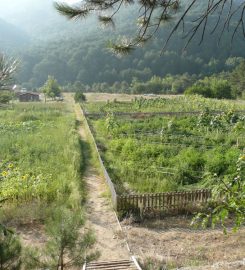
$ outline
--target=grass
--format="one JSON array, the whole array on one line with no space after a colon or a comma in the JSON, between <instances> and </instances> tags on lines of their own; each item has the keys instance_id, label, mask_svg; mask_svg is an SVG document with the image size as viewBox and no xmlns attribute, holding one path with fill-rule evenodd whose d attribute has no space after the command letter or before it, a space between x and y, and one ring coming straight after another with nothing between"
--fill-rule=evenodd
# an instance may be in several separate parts
<instances>
[{"instance_id":1,"label":"grass","mask_svg":"<svg viewBox=\"0 0 245 270\"><path fill-rule=\"evenodd\" d=\"M81 150L84 146L80 141L76 130L76 126L74 114L65 104L58 104L54 103L50 104L32 103L34 104L18 104L12 109L4 110L0 110L0 158L1 162L0 173L7 172L7 176L1 178L0 185L0 198L7 199L6 205L2 210L2 219L6 218L11 219L9 215L7 209L12 209L14 214L15 205L21 203L35 209L64 203L71 208L81 208L81 200L84 196L84 188L81 179L81 174L84 169L84 157ZM32 219L35 216L33 212ZM14 183L18 183L17 187Z\"/></svg>"}]
</instances>

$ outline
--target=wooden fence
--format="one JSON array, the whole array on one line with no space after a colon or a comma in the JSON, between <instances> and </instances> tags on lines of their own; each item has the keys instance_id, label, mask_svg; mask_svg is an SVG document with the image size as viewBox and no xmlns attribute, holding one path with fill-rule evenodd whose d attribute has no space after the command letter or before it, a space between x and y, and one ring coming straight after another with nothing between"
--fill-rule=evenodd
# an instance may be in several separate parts
<instances>
[{"instance_id":1,"label":"wooden fence","mask_svg":"<svg viewBox=\"0 0 245 270\"><path fill-rule=\"evenodd\" d=\"M178 192L155 193L147 194L137 194L121 196L117 196L117 210L124 212L152 212L173 213L177 213L187 211L191 212L195 209L203 207L211 197L211 191L207 189L201 189L203 190L198 190Z\"/></svg>"},{"instance_id":2,"label":"wooden fence","mask_svg":"<svg viewBox=\"0 0 245 270\"><path fill-rule=\"evenodd\" d=\"M143 214L145 212L155 212L153 211L164 213L177 213L185 211L189 211L190 212L195 209L199 208L206 204L211 197L211 191L206 189L189 191L177 192L156 193L140 194L118 195L115 188L113 183L104 165L103 161L101 157L96 143L84 113L82 110L84 117L85 124L90 135L100 162L101 167L105 178L107 183L110 190L113 206L116 211L125 212L123 213L130 212L139 213Z\"/></svg>"}]
</instances>

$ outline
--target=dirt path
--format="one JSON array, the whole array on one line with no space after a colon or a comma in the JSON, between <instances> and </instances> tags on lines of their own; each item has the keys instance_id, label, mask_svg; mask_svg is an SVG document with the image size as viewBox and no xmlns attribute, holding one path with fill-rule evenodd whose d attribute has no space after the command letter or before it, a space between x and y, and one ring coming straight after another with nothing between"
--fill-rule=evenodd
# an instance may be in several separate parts
<instances>
[{"instance_id":1,"label":"dirt path","mask_svg":"<svg viewBox=\"0 0 245 270\"><path fill-rule=\"evenodd\" d=\"M126 245L125 241L122 236L120 229L115 213L112 208L111 203L105 195L107 192L107 188L104 179L98 174L93 166L89 166L86 170L85 175L85 181L87 185L88 197L86 205L87 221L87 225L85 226L92 228L95 233L97 241L96 248L100 251L101 255L99 261L108 260L129 259L130 255ZM83 116L80 110L80 105L74 104L77 120L81 122L81 125L79 129L79 133L81 137L84 142L88 142L88 136L85 131L83 124Z\"/></svg>"}]
</instances>

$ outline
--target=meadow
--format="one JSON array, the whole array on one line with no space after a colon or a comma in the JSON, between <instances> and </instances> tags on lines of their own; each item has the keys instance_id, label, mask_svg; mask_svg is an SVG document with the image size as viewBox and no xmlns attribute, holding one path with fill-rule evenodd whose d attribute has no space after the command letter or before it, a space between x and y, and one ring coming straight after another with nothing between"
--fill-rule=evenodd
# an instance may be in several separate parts
<instances>
[{"instance_id":1,"label":"meadow","mask_svg":"<svg viewBox=\"0 0 245 270\"><path fill-rule=\"evenodd\" d=\"M5 201L6 204L13 203L23 203L35 201L49 204L50 203L60 201L66 201L71 204L80 204L80 172L83 165L78 136L76 132L75 121L75 117L70 109L64 104L54 104L56 103L44 104L34 103L32 104L17 104L11 109L0 110L0 199Z\"/></svg>"},{"instance_id":2,"label":"meadow","mask_svg":"<svg viewBox=\"0 0 245 270\"><path fill-rule=\"evenodd\" d=\"M245 146L245 117L243 112L235 112L235 110L245 110L243 103L213 100L196 97L192 98L182 97L181 98L148 100L140 99L142 104L140 112L173 111L188 111L197 110L201 112L188 116L184 115L172 116L126 116L116 115L115 112L138 112L136 105L137 101L126 102L90 103L83 105L88 111L107 112L99 117L89 116L89 121L106 166L119 194L129 193L162 192L178 190L187 190L199 188L211 188L214 183L220 179L229 180L236 174L236 162L242 153ZM220 113L212 113L217 109Z\"/></svg>"}]
</instances>

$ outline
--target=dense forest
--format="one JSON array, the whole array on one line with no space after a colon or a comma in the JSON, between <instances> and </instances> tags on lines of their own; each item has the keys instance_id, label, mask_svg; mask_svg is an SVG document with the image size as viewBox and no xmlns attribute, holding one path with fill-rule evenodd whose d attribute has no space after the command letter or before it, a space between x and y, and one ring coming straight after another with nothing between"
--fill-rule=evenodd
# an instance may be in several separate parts
<instances>
[{"instance_id":1,"label":"dense forest","mask_svg":"<svg viewBox=\"0 0 245 270\"><path fill-rule=\"evenodd\" d=\"M5 31L8 18L8 9L1 15L5 21L0 21L0 36L6 43L0 42L0 48L5 49L5 43L12 45L10 52L20 58L22 64L16 79L24 88L31 89L41 87L47 79L48 75L54 76L68 91L73 83L86 85L90 91L99 91L103 90L127 92L131 84L138 81L143 83L150 80L155 76L164 77L167 82L172 81L167 92L178 93L183 92L183 88L187 87L198 79L217 73L230 71L239 63L239 59L245 57L245 52L242 45L242 39L238 36L230 47L226 45L231 42L231 33L226 33L222 38L221 42L218 46L215 35L211 35L200 45L198 36L184 52L183 49L185 42L179 33L174 37L162 55L161 51L163 44L172 25L171 20L159 33L157 37L145 46L134 51L131 55L119 58L111 53L107 48L108 40L113 40L119 36L133 35L137 27L133 20L136 9L132 9L128 17L129 9L123 9L118 18L118 27L114 29L105 29L101 30L95 18L90 18L83 22L68 22L57 14L52 6L52 1L46 0L41 3L35 3L30 13L27 9L28 16L24 17L24 11L16 10L15 15L10 21L13 25L8 25L9 31ZM213 26L213 21L217 15L213 14L207 26L207 36ZM199 12L197 7L193 12ZM123 20L127 14L128 20ZM28 20L32 20L31 27ZM181 79L176 81L176 76ZM26 4L30 3L26 0ZM16 1L11 4L14 5Z\"/></svg>"}]
</instances>

